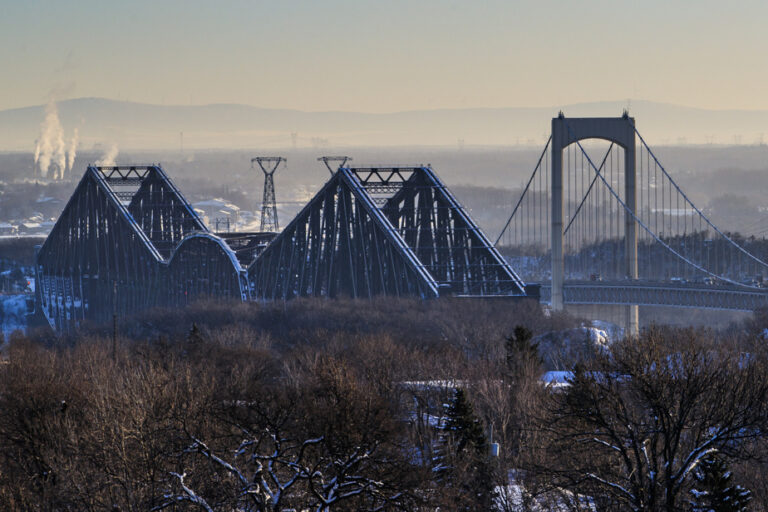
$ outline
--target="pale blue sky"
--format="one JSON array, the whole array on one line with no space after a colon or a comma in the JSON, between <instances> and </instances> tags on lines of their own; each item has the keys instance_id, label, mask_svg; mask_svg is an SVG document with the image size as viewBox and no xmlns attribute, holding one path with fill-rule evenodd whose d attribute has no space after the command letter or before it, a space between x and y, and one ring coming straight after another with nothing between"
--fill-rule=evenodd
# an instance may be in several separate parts
<instances>
[{"instance_id":1,"label":"pale blue sky","mask_svg":"<svg viewBox=\"0 0 768 512\"><path fill-rule=\"evenodd\" d=\"M762 1L531 1L401 1L214 1L172 0L140 1L0 1L0 109L44 103L52 90L60 98L95 96L162 104L245 103L261 107L382 112L417 109L473 107L556 106L585 101L642 99L709 108L768 109L768 2Z\"/></svg>"}]
</instances>

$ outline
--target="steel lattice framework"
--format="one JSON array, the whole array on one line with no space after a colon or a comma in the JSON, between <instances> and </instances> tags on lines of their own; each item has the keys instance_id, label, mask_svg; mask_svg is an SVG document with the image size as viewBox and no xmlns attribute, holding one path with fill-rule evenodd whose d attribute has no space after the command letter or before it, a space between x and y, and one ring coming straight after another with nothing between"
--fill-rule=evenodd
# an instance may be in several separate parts
<instances>
[{"instance_id":1,"label":"steel lattice framework","mask_svg":"<svg viewBox=\"0 0 768 512\"><path fill-rule=\"evenodd\" d=\"M205 297L241 300L262 299L288 299L299 296L333 296L370 297L381 295L430 298L445 294L464 296L526 296L526 287L429 167L367 168L340 168L283 232L274 238L274 233L228 234L223 238L211 233L159 166L89 167L37 256L37 305L57 332L71 331L85 321L103 324L114 315L125 316L152 307L177 307Z\"/></svg>"},{"instance_id":2,"label":"steel lattice framework","mask_svg":"<svg viewBox=\"0 0 768 512\"><path fill-rule=\"evenodd\" d=\"M488 296L525 296L525 285L506 263L481 231L429 167L393 167L389 168L340 168L313 199L256 260L248 270L255 292L262 299L286 299L299 296L332 296L371 297L377 295L435 297L442 294Z\"/></svg>"},{"instance_id":3,"label":"steel lattice framework","mask_svg":"<svg viewBox=\"0 0 768 512\"><path fill-rule=\"evenodd\" d=\"M274 175L280 163L287 161L282 157L256 157L251 159L252 165L255 161L259 166L263 173L265 178L264 184L260 228L262 232L275 232L279 231L279 226L275 194Z\"/></svg>"},{"instance_id":4,"label":"steel lattice framework","mask_svg":"<svg viewBox=\"0 0 768 512\"><path fill-rule=\"evenodd\" d=\"M83 321L105 322L116 312L122 316L150 307L179 305L203 296L248 298L248 289L245 273L232 250L218 237L211 233L159 166L89 167L37 255L37 303L52 327L59 332L74 329Z\"/></svg>"}]
</instances>

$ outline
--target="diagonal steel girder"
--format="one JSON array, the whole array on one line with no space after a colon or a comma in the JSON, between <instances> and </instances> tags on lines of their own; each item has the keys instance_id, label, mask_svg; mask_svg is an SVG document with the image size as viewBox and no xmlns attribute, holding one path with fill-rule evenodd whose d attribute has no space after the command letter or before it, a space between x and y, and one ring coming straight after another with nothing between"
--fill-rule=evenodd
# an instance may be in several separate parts
<instances>
[{"instance_id":1,"label":"diagonal steel girder","mask_svg":"<svg viewBox=\"0 0 768 512\"><path fill-rule=\"evenodd\" d=\"M372 297L376 295L434 297L438 295L438 285L389 221L376 206L355 176L347 168L338 170L316 195L256 259L248 269L255 296L262 299L287 299L300 296L329 296Z\"/></svg>"},{"instance_id":2,"label":"diagonal steel girder","mask_svg":"<svg viewBox=\"0 0 768 512\"><path fill-rule=\"evenodd\" d=\"M381 207L387 217L444 290L456 295L484 296L489 295L525 295L525 284L498 252L482 231L430 167L417 167L410 169L410 173L399 188ZM361 170L353 169L359 174Z\"/></svg>"},{"instance_id":3,"label":"diagonal steel girder","mask_svg":"<svg viewBox=\"0 0 768 512\"><path fill-rule=\"evenodd\" d=\"M246 300L248 289L245 274L231 249L218 237L210 233L159 166L88 168L36 257L36 304L55 332L69 332L85 322L103 323L116 314L122 317L152 307L168 307L183 304L204 296L231 297ZM126 192L117 192L115 187L138 186L129 199Z\"/></svg>"},{"instance_id":4,"label":"diagonal steel girder","mask_svg":"<svg viewBox=\"0 0 768 512\"><path fill-rule=\"evenodd\" d=\"M286 299L299 296L334 296L369 297L378 295L434 297L442 293L473 296L525 295L525 285L504 260L446 187L428 167L340 168L311 201L255 261L248 271L255 295L263 299Z\"/></svg>"}]
</instances>

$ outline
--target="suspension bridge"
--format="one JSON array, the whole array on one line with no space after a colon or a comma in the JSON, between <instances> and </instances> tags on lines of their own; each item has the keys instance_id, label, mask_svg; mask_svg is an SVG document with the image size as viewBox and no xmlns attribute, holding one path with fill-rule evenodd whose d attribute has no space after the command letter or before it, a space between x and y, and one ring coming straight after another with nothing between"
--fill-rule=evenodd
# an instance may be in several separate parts
<instances>
[{"instance_id":1,"label":"suspension bridge","mask_svg":"<svg viewBox=\"0 0 768 512\"><path fill-rule=\"evenodd\" d=\"M542 286L542 299L550 302L553 309L560 310L567 304L626 305L626 326L633 334L639 330L639 305L724 309L748 311L768 305L768 289L761 287L768 270L766 260L767 242L720 230L702 209L698 208L675 181L637 129L634 119L626 113L618 118L568 118L561 114L552 120L552 132L504 227L494 243L525 282L539 282Z\"/></svg>"}]
</instances>

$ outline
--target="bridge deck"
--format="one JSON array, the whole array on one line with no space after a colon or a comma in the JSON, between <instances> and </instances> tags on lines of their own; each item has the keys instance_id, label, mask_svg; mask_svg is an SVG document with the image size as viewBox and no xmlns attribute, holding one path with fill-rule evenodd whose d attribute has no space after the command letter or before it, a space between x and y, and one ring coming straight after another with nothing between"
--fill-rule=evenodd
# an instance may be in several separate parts
<instances>
[{"instance_id":1,"label":"bridge deck","mask_svg":"<svg viewBox=\"0 0 768 512\"><path fill-rule=\"evenodd\" d=\"M625 305L664 306L687 308L702 308L727 310L751 311L763 307L768 307L768 288L764 290L730 285L710 285L699 283L688 283L621 280L617 281L566 281L564 287L564 300L566 304L602 304ZM551 283L542 283L541 292L542 301L547 302L551 301Z\"/></svg>"}]
</instances>

